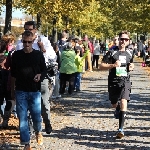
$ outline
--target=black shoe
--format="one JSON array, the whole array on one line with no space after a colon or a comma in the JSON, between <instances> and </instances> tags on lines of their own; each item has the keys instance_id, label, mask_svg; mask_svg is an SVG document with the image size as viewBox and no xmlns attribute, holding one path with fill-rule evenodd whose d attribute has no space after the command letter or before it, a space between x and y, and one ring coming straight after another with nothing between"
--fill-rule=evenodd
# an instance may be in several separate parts
<instances>
[{"instance_id":1,"label":"black shoe","mask_svg":"<svg viewBox=\"0 0 150 150\"><path fill-rule=\"evenodd\" d=\"M52 128L51 124L45 124L45 131L48 135L49 134L52 132Z\"/></svg>"},{"instance_id":2,"label":"black shoe","mask_svg":"<svg viewBox=\"0 0 150 150\"><path fill-rule=\"evenodd\" d=\"M80 92L81 90L80 89L76 89L76 92Z\"/></svg>"}]
</instances>

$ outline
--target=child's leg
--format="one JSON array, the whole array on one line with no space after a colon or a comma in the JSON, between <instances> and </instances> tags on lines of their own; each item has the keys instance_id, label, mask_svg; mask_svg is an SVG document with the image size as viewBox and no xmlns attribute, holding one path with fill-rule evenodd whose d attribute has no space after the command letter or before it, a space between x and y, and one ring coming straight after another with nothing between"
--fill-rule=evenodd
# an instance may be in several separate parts
<instances>
[{"instance_id":1,"label":"child's leg","mask_svg":"<svg viewBox=\"0 0 150 150\"><path fill-rule=\"evenodd\" d=\"M81 73L79 71L76 75L76 91L80 91L80 87L81 79Z\"/></svg>"},{"instance_id":2,"label":"child's leg","mask_svg":"<svg viewBox=\"0 0 150 150\"><path fill-rule=\"evenodd\" d=\"M75 74L74 73L69 75L68 74L69 84L68 93L71 94L73 93L74 85L75 78Z\"/></svg>"},{"instance_id":3,"label":"child's leg","mask_svg":"<svg viewBox=\"0 0 150 150\"><path fill-rule=\"evenodd\" d=\"M66 83L66 76L65 78L66 74L61 73L60 76L60 88L59 92L60 94L64 94L65 93Z\"/></svg>"},{"instance_id":4,"label":"child's leg","mask_svg":"<svg viewBox=\"0 0 150 150\"><path fill-rule=\"evenodd\" d=\"M76 89L77 79L77 73L75 73L74 86L74 91Z\"/></svg>"}]
</instances>

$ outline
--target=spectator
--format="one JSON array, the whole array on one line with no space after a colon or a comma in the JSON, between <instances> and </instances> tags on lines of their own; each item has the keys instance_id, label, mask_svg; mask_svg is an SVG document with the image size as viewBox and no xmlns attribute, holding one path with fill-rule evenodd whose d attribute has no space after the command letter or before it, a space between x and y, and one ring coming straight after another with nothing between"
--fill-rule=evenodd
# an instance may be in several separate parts
<instances>
[{"instance_id":1,"label":"spectator","mask_svg":"<svg viewBox=\"0 0 150 150\"><path fill-rule=\"evenodd\" d=\"M138 57L142 57L143 44L141 40L138 40L137 45L138 53Z\"/></svg>"},{"instance_id":2,"label":"spectator","mask_svg":"<svg viewBox=\"0 0 150 150\"><path fill-rule=\"evenodd\" d=\"M90 51L86 51L88 52L84 53L84 56L81 58L80 56L81 50L80 50L76 48L75 53L76 51L75 63L77 68L77 72L75 73L75 77L74 90L76 90L76 92L79 92L81 89L80 82L81 84L81 74L83 70L82 68L83 66L83 61L86 57Z\"/></svg>"},{"instance_id":3,"label":"spectator","mask_svg":"<svg viewBox=\"0 0 150 150\"><path fill-rule=\"evenodd\" d=\"M86 63L85 68L86 69L91 72L93 72L92 69L92 63L91 56L93 52L93 48L91 42L89 40L87 35L85 35L85 36L82 43L83 43L84 48L84 52L88 51L89 50L90 50L90 54L89 52L88 55L85 60L85 65ZM86 66L87 64L87 68Z\"/></svg>"},{"instance_id":4,"label":"spectator","mask_svg":"<svg viewBox=\"0 0 150 150\"><path fill-rule=\"evenodd\" d=\"M45 59L45 63L49 62L49 59L53 61L57 60L56 59L56 54L53 49L49 40L45 36L41 35L37 35L36 22L34 21L26 21L24 27L25 31L31 31L33 34L33 38L34 42L32 44L32 48L34 49L42 52ZM45 130L47 134L50 134L52 130L52 128L50 122L50 107L49 98L51 97L49 87L49 81L47 77L45 77L45 79L41 82L41 86L42 102L42 113L43 121L45 125ZM24 47L23 46L22 40L19 40L18 43L17 47L16 45L16 50L20 50Z\"/></svg>"},{"instance_id":5,"label":"spectator","mask_svg":"<svg viewBox=\"0 0 150 150\"><path fill-rule=\"evenodd\" d=\"M8 127L8 122L11 115L11 111L13 108L15 103L13 99L12 101L11 94L11 78L10 74L11 58L11 54L14 49L10 49L8 54L8 49L10 40L13 39L14 41L14 37L11 35L4 35L6 36L2 37L1 46L1 56L0 54L1 59L0 66L1 64L0 73L0 83L1 81L0 88L0 105L2 105L5 98L6 104L6 105L2 111L4 113L0 114L3 116L3 120L2 125L3 129L7 129Z\"/></svg>"},{"instance_id":6,"label":"spectator","mask_svg":"<svg viewBox=\"0 0 150 150\"><path fill-rule=\"evenodd\" d=\"M62 36L60 40L59 39L57 43L58 45L59 51L61 52L65 49L67 40L67 33L64 31L62 34Z\"/></svg>"},{"instance_id":7,"label":"spectator","mask_svg":"<svg viewBox=\"0 0 150 150\"><path fill-rule=\"evenodd\" d=\"M58 64L58 72L54 78L55 78L54 89L52 98L56 99L54 98L60 98L61 96L59 93L60 84L59 77L60 62L61 52L59 50L57 43L54 43L53 47L55 52L57 56L57 60L56 61Z\"/></svg>"},{"instance_id":8,"label":"spectator","mask_svg":"<svg viewBox=\"0 0 150 150\"><path fill-rule=\"evenodd\" d=\"M67 80L69 82L69 86L68 91L69 95L72 95L73 93L74 88L75 72L77 72L77 68L75 64L75 57L76 55L74 50L75 44L75 40L73 39L69 39L69 42L67 43L67 47L62 51L61 58L60 75L60 93L62 96L65 92L66 84Z\"/></svg>"},{"instance_id":9,"label":"spectator","mask_svg":"<svg viewBox=\"0 0 150 150\"><path fill-rule=\"evenodd\" d=\"M92 69L94 66L96 60L96 69L98 69L98 64L100 53L100 45L98 40L96 40L94 46L93 58L92 65Z\"/></svg>"},{"instance_id":10,"label":"spectator","mask_svg":"<svg viewBox=\"0 0 150 150\"><path fill-rule=\"evenodd\" d=\"M46 75L46 66L44 57L42 53L42 52L34 50L32 47L33 41L34 41L34 37L33 33L29 31L25 31L23 34L22 40L23 44L23 49L19 51L15 51L12 56L11 74L12 78L11 83L12 98L14 98L15 96L16 101L16 105L17 113L19 120L20 138L21 144L25 145L24 150L26 150L30 149L30 137L28 123L27 117L27 113L28 109L29 109L32 119L35 132L36 138L38 144L41 145L43 144L43 137L41 133L41 94L40 90L41 86L41 80L42 82Z\"/></svg>"}]
</instances>

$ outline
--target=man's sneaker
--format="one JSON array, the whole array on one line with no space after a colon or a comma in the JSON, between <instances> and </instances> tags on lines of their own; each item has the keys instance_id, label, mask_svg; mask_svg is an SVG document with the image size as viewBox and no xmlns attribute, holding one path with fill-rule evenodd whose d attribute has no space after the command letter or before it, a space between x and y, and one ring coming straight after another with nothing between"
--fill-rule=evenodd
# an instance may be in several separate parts
<instances>
[{"instance_id":1,"label":"man's sneaker","mask_svg":"<svg viewBox=\"0 0 150 150\"><path fill-rule=\"evenodd\" d=\"M41 133L42 132L37 132L36 135L36 140L38 144L38 145L42 145L43 143L43 137Z\"/></svg>"},{"instance_id":2,"label":"man's sneaker","mask_svg":"<svg viewBox=\"0 0 150 150\"><path fill-rule=\"evenodd\" d=\"M81 90L80 89L76 89L76 92L80 92Z\"/></svg>"},{"instance_id":3,"label":"man's sneaker","mask_svg":"<svg viewBox=\"0 0 150 150\"><path fill-rule=\"evenodd\" d=\"M52 99L56 99L56 96L52 96Z\"/></svg>"},{"instance_id":4,"label":"man's sneaker","mask_svg":"<svg viewBox=\"0 0 150 150\"><path fill-rule=\"evenodd\" d=\"M118 119L119 119L119 116L120 110L118 111L119 110L115 110L114 115L115 118Z\"/></svg>"},{"instance_id":5,"label":"man's sneaker","mask_svg":"<svg viewBox=\"0 0 150 150\"><path fill-rule=\"evenodd\" d=\"M122 129L119 129L118 134L117 132L116 138L122 139L120 138L124 137L124 133Z\"/></svg>"},{"instance_id":6,"label":"man's sneaker","mask_svg":"<svg viewBox=\"0 0 150 150\"><path fill-rule=\"evenodd\" d=\"M48 135L49 134L52 132L52 128L51 124L45 124L45 131Z\"/></svg>"},{"instance_id":7,"label":"man's sneaker","mask_svg":"<svg viewBox=\"0 0 150 150\"><path fill-rule=\"evenodd\" d=\"M27 146L26 144L23 150L32 150L32 149L28 143Z\"/></svg>"},{"instance_id":8,"label":"man's sneaker","mask_svg":"<svg viewBox=\"0 0 150 150\"><path fill-rule=\"evenodd\" d=\"M56 96L56 98L61 98L61 95L57 95L59 96Z\"/></svg>"}]
</instances>

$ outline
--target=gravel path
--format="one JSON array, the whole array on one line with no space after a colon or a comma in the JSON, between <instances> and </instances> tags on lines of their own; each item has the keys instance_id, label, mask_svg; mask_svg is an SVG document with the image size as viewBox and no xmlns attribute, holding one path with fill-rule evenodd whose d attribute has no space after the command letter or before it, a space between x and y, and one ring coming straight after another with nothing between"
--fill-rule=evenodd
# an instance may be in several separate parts
<instances>
[{"instance_id":1,"label":"gravel path","mask_svg":"<svg viewBox=\"0 0 150 150\"><path fill-rule=\"evenodd\" d=\"M149 101L150 93L150 79L146 72L141 68L141 63L135 62L135 70L131 74L132 85L131 98L128 109L127 118L125 122L125 137L122 139L116 139L115 136L118 129L118 120L114 118L113 113L114 111L111 107L110 103L108 99L107 84L107 78L108 72L104 72L96 71L89 73L84 74L82 81L82 92L76 94L72 97L65 97L55 100L56 107L51 110L51 122L53 127L53 131L49 136L43 132L44 138L44 145L40 147L36 145L34 139L32 145L33 149L50 150L115 150L150 150L150 99ZM7 149L21 149L21 147L17 148L17 144L12 145Z\"/></svg>"}]
</instances>

